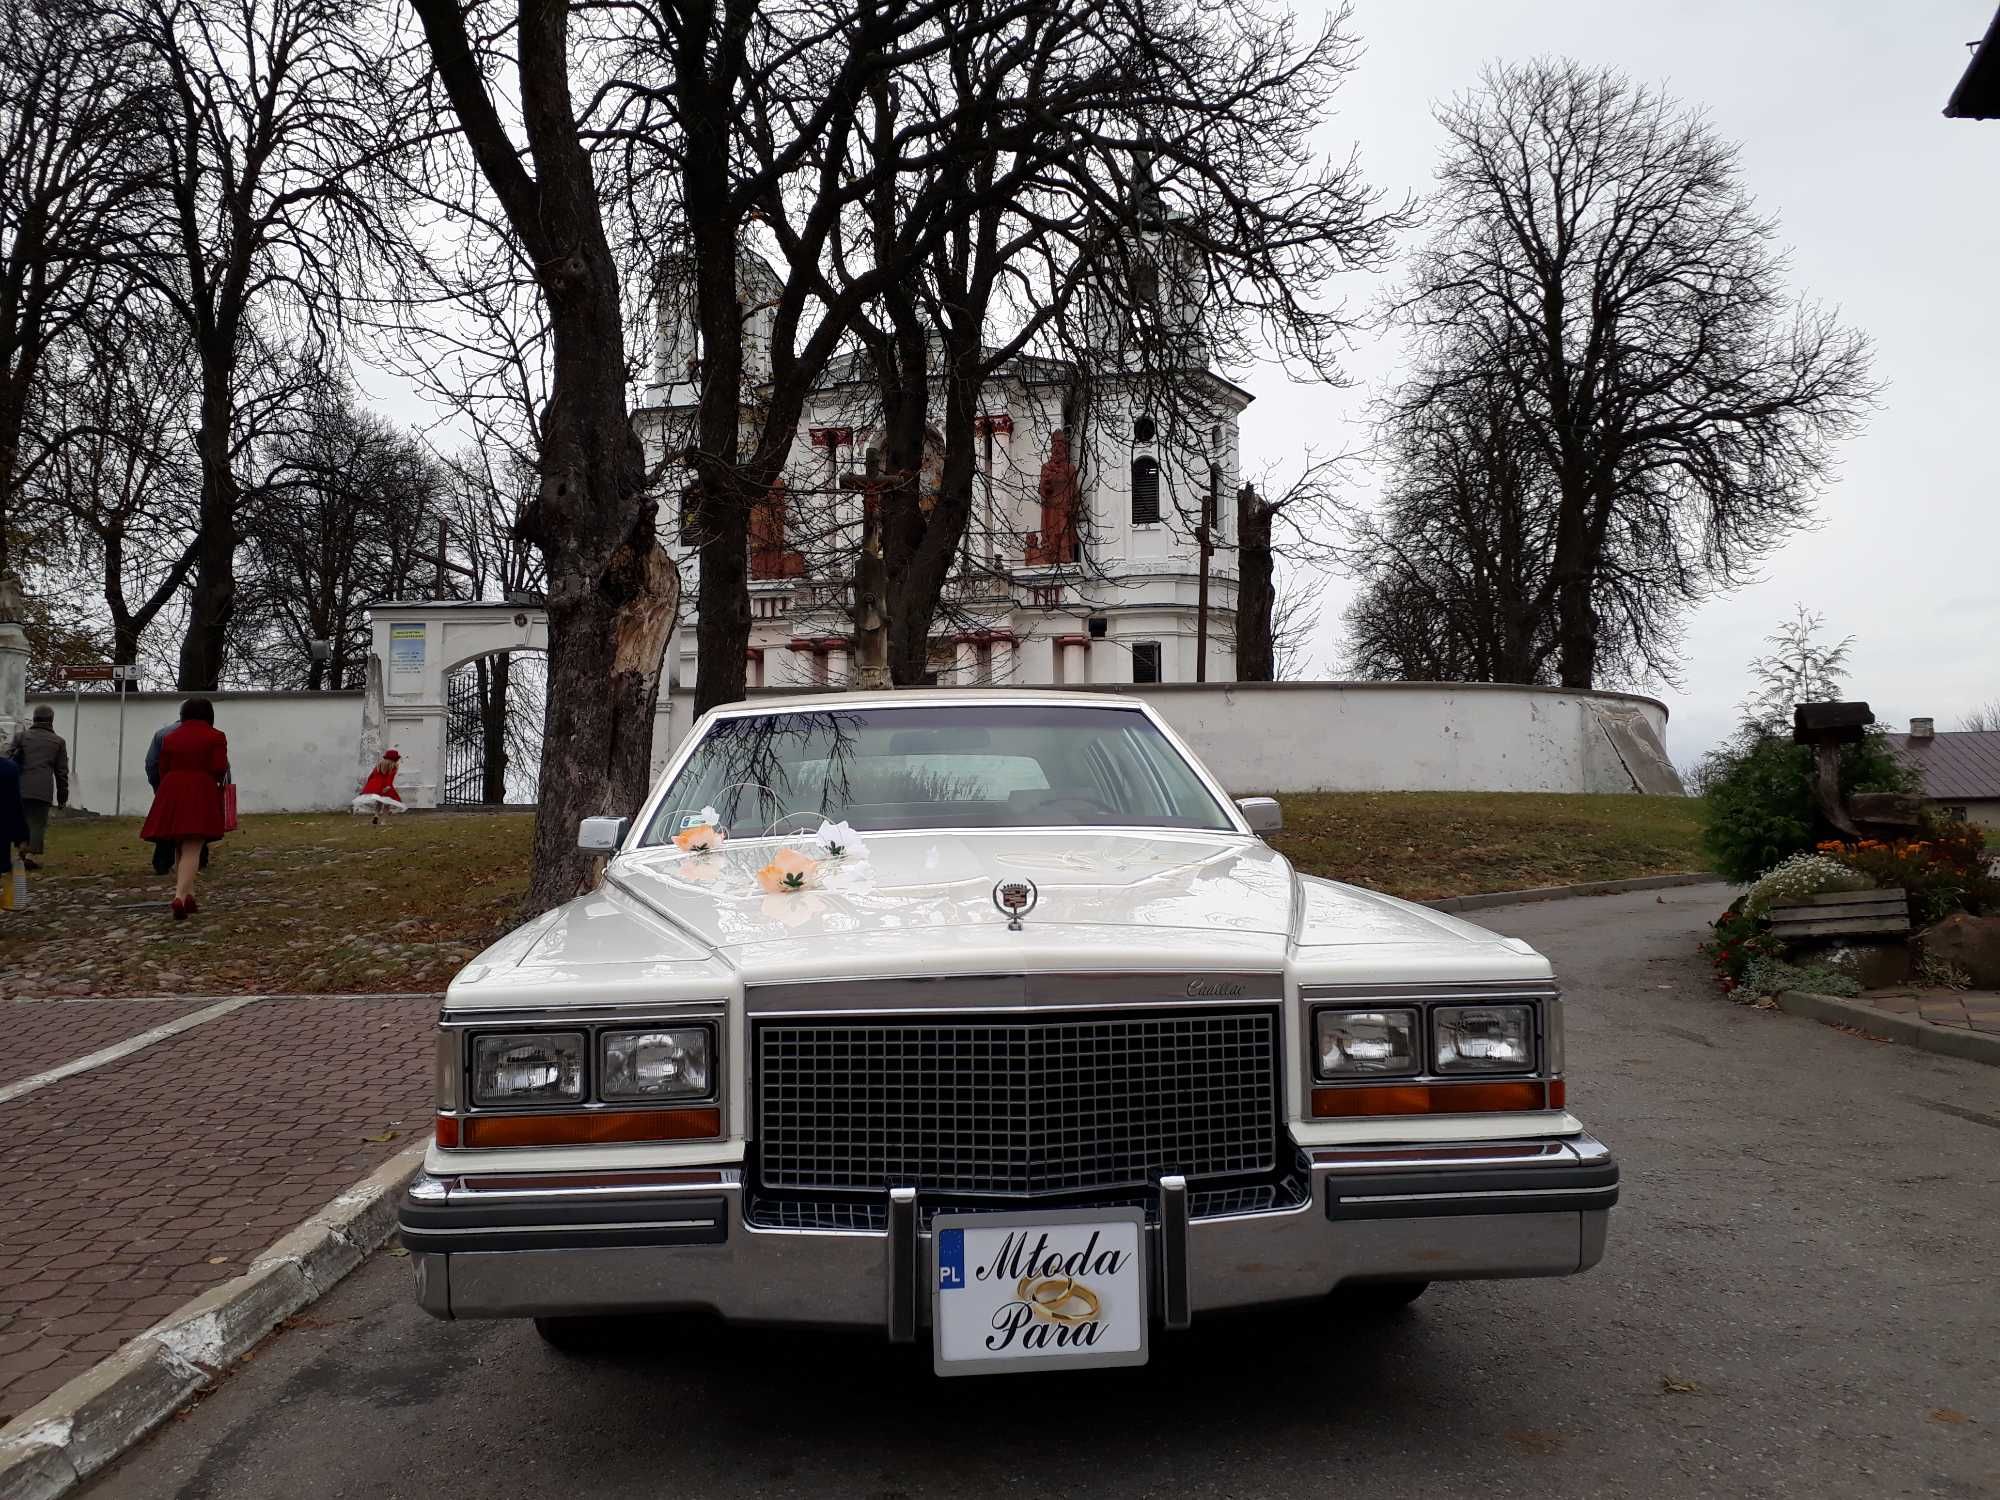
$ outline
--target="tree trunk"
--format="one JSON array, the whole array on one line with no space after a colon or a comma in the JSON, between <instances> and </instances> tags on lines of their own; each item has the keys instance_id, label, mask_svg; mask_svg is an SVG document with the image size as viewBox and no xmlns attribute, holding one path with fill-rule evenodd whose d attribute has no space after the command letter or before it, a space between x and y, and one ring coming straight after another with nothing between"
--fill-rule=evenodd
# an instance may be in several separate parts
<instances>
[{"instance_id":1,"label":"tree trunk","mask_svg":"<svg viewBox=\"0 0 2000 1500\"><path fill-rule=\"evenodd\" d=\"M1236 680L1247 682L1269 682L1275 680L1274 612L1275 600L1271 507L1257 497L1253 486L1244 485L1238 495L1239 582L1236 615Z\"/></svg>"},{"instance_id":2,"label":"tree trunk","mask_svg":"<svg viewBox=\"0 0 2000 1500\"><path fill-rule=\"evenodd\" d=\"M655 508L645 490L643 456L626 414L622 359L605 357L621 346L617 284L607 249L590 282L595 293L574 307L558 303L552 325L555 360L545 423L541 485L525 527L546 559L549 594L548 703L528 907L543 910L578 893L589 863L575 846L583 816L634 813L648 790L653 722L663 655L678 603L678 576L655 539Z\"/></svg>"},{"instance_id":3,"label":"tree trunk","mask_svg":"<svg viewBox=\"0 0 2000 1500\"><path fill-rule=\"evenodd\" d=\"M227 371L205 371L201 429L196 437L203 470L194 583L190 591L188 619L180 656L178 687L184 691L211 691L219 686L224 662L228 628L235 609L236 514L239 492L229 456L234 418Z\"/></svg>"},{"instance_id":4,"label":"tree trunk","mask_svg":"<svg viewBox=\"0 0 2000 1500\"><path fill-rule=\"evenodd\" d=\"M875 350L883 419L878 471L888 481L879 493L890 681L899 686L920 685L929 667L929 640L945 578L956 552L956 538L945 539L942 515L924 510L922 491L923 450L928 418L928 349L925 331L903 299L898 299L896 328L888 347Z\"/></svg>"},{"instance_id":5,"label":"tree trunk","mask_svg":"<svg viewBox=\"0 0 2000 1500\"><path fill-rule=\"evenodd\" d=\"M504 804L507 800L508 745L507 730L508 692L511 674L511 655L503 652L481 660L480 700L483 778L481 800L485 804Z\"/></svg>"},{"instance_id":6,"label":"tree trunk","mask_svg":"<svg viewBox=\"0 0 2000 1500\"><path fill-rule=\"evenodd\" d=\"M24 377L0 382L0 579L9 575L12 519L19 511L17 497L21 434L25 424L26 382Z\"/></svg>"},{"instance_id":7,"label":"tree trunk","mask_svg":"<svg viewBox=\"0 0 2000 1500\"><path fill-rule=\"evenodd\" d=\"M1556 595L1557 654L1560 686L1572 689L1591 689L1594 685L1597 645L1597 621L1593 603L1593 586L1598 560L1591 545L1585 498L1563 494L1552 571Z\"/></svg>"},{"instance_id":8,"label":"tree trunk","mask_svg":"<svg viewBox=\"0 0 2000 1500\"><path fill-rule=\"evenodd\" d=\"M544 415L538 489L518 528L544 559L549 627L547 712L527 911L541 911L577 894L590 865L575 843L582 816L635 813L647 790L659 674L679 599L679 576L655 537L656 511L626 404L622 287L604 228L598 187L570 98L567 0L520 0L516 45L521 123L531 149L524 161L498 115L458 6L450 0L413 0L438 70L473 152L532 258L550 324L551 377ZM734 667L739 693L744 664L740 645ZM732 385L729 412L732 433L738 414ZM713 584L704 555L703 598ZM748 633L747 599L742 606L744 641Z\"/></svg>"},{"instance_id":9,"label":"tree trunk","mask_svg":"<svg viewBox=\"0 0 2000 1500\"><path fill-rule=\"evenodd\" d=\"M751 628L748 532L752 506L765 497L746 484L737 462L741 443L743 376L742 311L737 292L737 244L731 227L717 211L709 222L695 218L696 310L703 356L694 453L696 522L700 536L695 713L740 700L747 694L747 654ZM689 161L690 188L715 206L727 197L720 157L713 163Z\"/></svg>"}]
</instances>

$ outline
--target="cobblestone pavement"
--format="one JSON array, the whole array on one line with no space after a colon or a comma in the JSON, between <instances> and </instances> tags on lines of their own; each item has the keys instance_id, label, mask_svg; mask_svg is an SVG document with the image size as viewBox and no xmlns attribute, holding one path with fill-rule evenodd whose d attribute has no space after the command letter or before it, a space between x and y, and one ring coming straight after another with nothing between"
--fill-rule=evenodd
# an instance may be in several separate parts
<instances>
[{"instance_id":1,"label":"cobblestone pavement","mask_svg":"<svg viewBox=\"0 0 2000 1500\"><path fill-rule=\"evenodd\" d=\"M0 1086L8 1085L143 1033L213 1003L208 999L152 1001L22 1002L0 1004Z\"/></svg>"},{"instance_id":2,"label":"cobblestone pavement","mask_svg":"<svg viewBox=\"0 0 2000 1500\"><path fill-rule=\"evenodd\" d=\"M1891 1013L1920 1019L1933 1024L2000 1036L2000 992L1912 988L1867 991L1857 998L1858 1002Z\"/></svg>"},{"instance_id":3,"label":"cobblestone pavement","mask_svg":"<svg viewBox=\"0 0 2000 1500\"><path fill-rule=\"evenodd\" d=\"M241 1273L253 1256L395 1152L429 1124L429 1041L436 1000L286 997L262 1000L0 1106L0 1167L9 1201L0 1221L0 1422L22 1411L210 1285ZM0 1025L23 1037L37 1061L10 1070L25 1077L202 1008L200 1002L75 1001L0 1005Z\"/></svg>"}]
</instances>

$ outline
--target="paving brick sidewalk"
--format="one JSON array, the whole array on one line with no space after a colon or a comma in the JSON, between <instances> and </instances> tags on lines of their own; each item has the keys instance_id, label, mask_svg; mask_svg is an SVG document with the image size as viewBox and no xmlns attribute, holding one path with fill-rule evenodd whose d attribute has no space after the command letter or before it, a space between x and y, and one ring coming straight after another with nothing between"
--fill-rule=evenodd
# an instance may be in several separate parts
<instances>
[{"instance_id":1,"label":"paving brick sidewalk","mask_svg":"<svg viewBox=\"0 0 2000 1500\"><path fill-rule=\"evenodd\" d=\"M0 1088L159 1027L215 1002L200 999L155 1001L19 1002L0 1004Z\"/></svg>"},{"instance_id":2,"label":"paving brick sidewalk","mask_svg":"<svg viewBox=\"0 0 2000 1500\"><path fill-rule=\"evenodd\" d=\"M436 1000L285 997L258 1001L102 1066L50 1084L0 1106L0 1174L8 1207L0 1221L0 1422L19 1413L207 1287L241 1273L253 1256L428 1128L430 1039ZM198 1002L75 1001L64 1004L0 1003L0 1027L25 1037L38 1062L11 1071L25 1077L202 1008Z\"/></svg>"},{"instance_id":3,"label":"paving brick sidewalk","mask_svg":"<svg viewBox=\"0 0 2000 1500\"><path fill-rule=\"evenodd\" d=\"M1864 993L1856 998L1857 1002L1889 1013L1913 1017L1933 1024L2000 1036L2000 991L1958 991L1928 988L1901 987Z\"/></svg>"}]
</instances>

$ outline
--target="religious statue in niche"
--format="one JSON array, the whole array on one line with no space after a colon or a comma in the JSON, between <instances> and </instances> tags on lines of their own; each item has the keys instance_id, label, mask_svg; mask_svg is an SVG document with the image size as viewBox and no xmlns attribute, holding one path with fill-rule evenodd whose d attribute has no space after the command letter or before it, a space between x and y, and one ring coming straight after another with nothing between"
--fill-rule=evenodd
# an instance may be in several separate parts
<instances>
[{"instance_id":1,"label":"religious statue in niche","mask_svg":"<svg viewBox=\"0 0 2000 1500\"><path fill-rule=\"evenodd\" d=\"M1039 473L1039 493L1041 513L1039 533L1030 538L1026 561L1031 565L1072 563L1076 560L1080 479L1070 455L1070 438L1066 430L1058 429L1052 434L1050 452Z\"/></svg>"}]
</instances>

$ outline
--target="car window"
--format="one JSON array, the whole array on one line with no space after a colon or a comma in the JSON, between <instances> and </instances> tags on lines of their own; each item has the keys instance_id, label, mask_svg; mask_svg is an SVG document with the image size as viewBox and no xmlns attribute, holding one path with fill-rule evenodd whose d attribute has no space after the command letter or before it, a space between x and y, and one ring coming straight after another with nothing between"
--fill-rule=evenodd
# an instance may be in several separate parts
<instances>
[{"instance_id":1,"label":"car window","mask_svg":"<svg viewBox=\"0 0 2000 1500\"><path fill-rule=\"evenodd\" d=\"M797 710L727 717L712 722L673 781L642 842L663 843L711 807L734 838L811 829L823 818L867 830L932 827L1153 826L1225 830L1234 828L1226 812L1182 756L1142 711L1117 707L1022 704Z\"/></svg>"}]
</instances>

